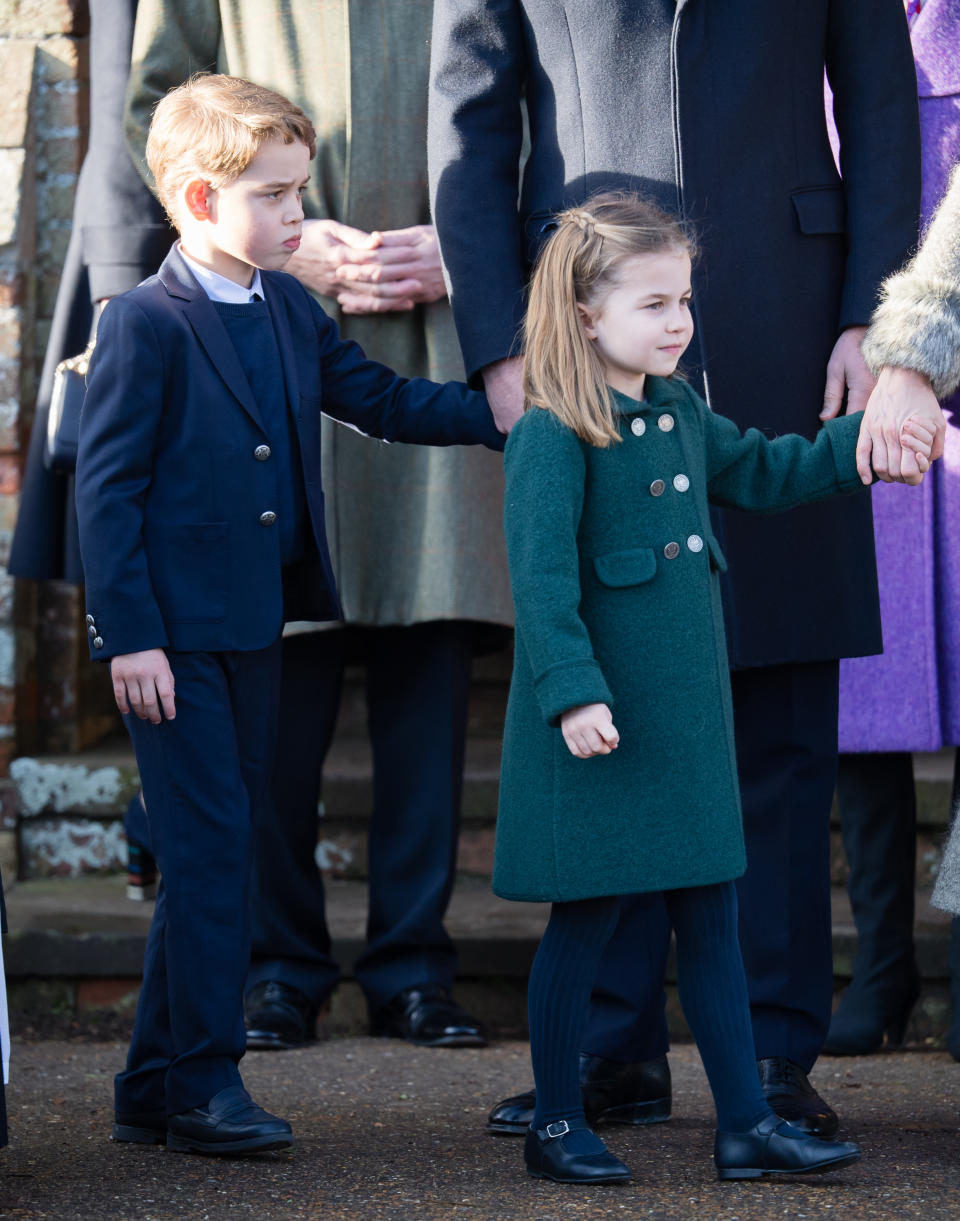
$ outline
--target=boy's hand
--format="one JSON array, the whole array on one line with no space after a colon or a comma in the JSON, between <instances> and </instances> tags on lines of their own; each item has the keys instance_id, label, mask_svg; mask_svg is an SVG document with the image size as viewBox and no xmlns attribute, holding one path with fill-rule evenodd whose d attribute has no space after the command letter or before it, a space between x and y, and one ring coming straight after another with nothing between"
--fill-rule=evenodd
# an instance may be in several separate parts
<instances>
[{"instance_id":1,"label":"boy's hand","mask_svg":"<svg viewBox=\"0 0 960 1221\"><path fill-rule=\"evenodd\" d=\"M606 704L594 703L569 709L561 715L561 729L566 745L574 756L585 759L600 754L607 755L619 745L619 734L613 724L611 711Z\"/></svg>"},{"instance_id":2,"label":"boy's hand","mask_svg":"<svg viewBox=\"0 0 960 1221\"><path fill-rule=\"evenodd\" d=\"M132 713L157 725L164 719L171 720L175 718L174 680L168 660L163 649L159 648L116 656L110 661L111 675L116 702L121 714Z\"/></svg>"}]
</instances>

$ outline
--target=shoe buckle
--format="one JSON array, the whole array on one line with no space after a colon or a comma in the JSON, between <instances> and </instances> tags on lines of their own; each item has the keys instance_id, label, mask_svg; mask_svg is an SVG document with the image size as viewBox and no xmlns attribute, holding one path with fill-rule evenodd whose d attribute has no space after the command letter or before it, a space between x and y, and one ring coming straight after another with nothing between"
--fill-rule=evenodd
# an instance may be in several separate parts
<instances>
[{"instance_id":1,"label":"shoe buckle","mask_svg":"<svg viewBox=\"0 0 960 1221\"><path fill-rule=\"evenodd\" d=\"M567 1133L571 1130L566 1120L562 1120L547 1125L544 1130L548 1138L555 1139Z\"/></svg>"}]
</instances>

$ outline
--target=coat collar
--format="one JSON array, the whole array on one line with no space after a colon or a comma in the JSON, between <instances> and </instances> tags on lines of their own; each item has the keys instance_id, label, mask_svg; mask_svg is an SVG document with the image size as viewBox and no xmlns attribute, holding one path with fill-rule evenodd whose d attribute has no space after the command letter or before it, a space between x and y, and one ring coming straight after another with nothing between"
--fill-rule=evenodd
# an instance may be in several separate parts
<instances>
[{"instance_id":1,"label":"coat collar","mask_svg":"<svg viewBox=\"0 0 960 1221\"><path fill-rule=\"evenodd\" d=\"M202 347L231 392L261 430L265 431L261 416L228 334L213 305L185 262L175 244L166 257L158 272L158 278L170 295L183 302L182 310Z\"/></svg>"}]
</instances>

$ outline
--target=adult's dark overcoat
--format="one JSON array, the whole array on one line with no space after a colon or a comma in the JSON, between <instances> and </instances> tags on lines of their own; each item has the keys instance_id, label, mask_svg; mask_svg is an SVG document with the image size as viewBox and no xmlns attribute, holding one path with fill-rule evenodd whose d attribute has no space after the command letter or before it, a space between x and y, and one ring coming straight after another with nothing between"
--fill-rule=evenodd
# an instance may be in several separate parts
<instances>
[{"instance_id":1,"label":"adult's dark overcoat","mask_svg":"<svg viewBox=\"0 0 960 1221\"><path fill-rule=\"evenodd\" d=\"M745 427L815 436L827 362L841 328L868 323L880 281L898 266L915 241L919 208L919 144L914 69L901 0L785 0L759 5L730 0L436 0L434 16L429 145L435 220L452 286L454 314L470 374L514 351L531 261L555 211L606 187L633 188L696 223L703 250L694 285L699 350L688 364L712 406ZM865 499L805 507L768 521L722 512L715 524L735 578L724 590L731 658L736 664L765 665L875 653L881 646L869 502ZM822 99L824 67L830 77L843 148L842 183L830 153ZM528 104L531 148L520 180L521 95Z\"/></svg>"},{"instance_id":2,"label":"adult's dark overcoat","mask_svg":"<svg viewBox=\"0 0 960 1221\"><path fill-rule=\"evenodd\" d=\"M82 581L72 477L47 469L43 461L44 441L55 368L62 359L78 354L87 343L93 319L93 302L125 292L158 268L173 237L156 200L145 186L127 151L123 129L124 105L137 0L90 0L90 115L89 144L78 181L71 235L60 282L41 377L30 445L25 466L18 519L7 569L17 577Z\"/></svg>"},{"instance_id":3,"label":"adult's dark overcoat","mask_svg":"<svg viewBox=\"0 0 960 1221\"><path fill-rule=\"evenodd\" d=\"M549 410L530 409L507 441L505 523L516 618L515 660L506 720L493 886L506 899L563 901L712 884L738 878L745 866L729 675L718 576L727 564L710 525L708 502L769 513L844 491L862 490L854 463L858 424L852 417L830 422L812 445L796 435L770 441L755 429L745 432L712 412L684 382L650 377L643 403L618 395L620 441L603 449L582 441ZM621 741L613 753L584 760L570 755L558 727L561 714L571 707L598 702L610 706Z\"/></svg>"}]
</instances>

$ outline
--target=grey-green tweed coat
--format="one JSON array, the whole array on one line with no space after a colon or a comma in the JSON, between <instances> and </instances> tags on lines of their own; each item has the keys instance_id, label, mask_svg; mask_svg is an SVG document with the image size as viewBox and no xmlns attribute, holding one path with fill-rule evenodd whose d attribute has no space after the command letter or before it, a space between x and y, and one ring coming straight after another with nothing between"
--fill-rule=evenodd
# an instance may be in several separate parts
<instances>
[{"instance_id":1,"label":"grey-green tweed coat","mask_svg":"<svg viewBox=\"0 0 960 1221\"><path fill-rule=\"evenodd\" d=\"M129 142L144 172L143 153L152 106L167 90L198 70L215 70L245 77L279 91L303 108L317 128L318 150L304 204L309 217L330 218L367 230L401 228L429 221L426 152L426 116L432 0L140 0L135 30L127 119ZM328 537L345 620L368 625L403 624L440 619L473 619L509 625L512 613L502 531L502 463L499 455L471 449L379 444L325 420L322 437L324 490ZM356 340L370 356L406 375L444 381L464 377L449 305L444 300L404 313L341 317L334 302L322 300L346 337Z\"/></svg>"},{"instance_id":2,"label":"grey-green tweed coat","mask_svg":"<svg viewBox=\"0 0 960 1221\"><path fill-rule=\"evenodd\" d=\"M771 441L755 429L742 434L734 423L713 413L685 383L649 377L643 404L617 395L622 442L603 449L583 443L548 410L530 409L514 428L506 447L506 536L517 628L514 668L506 720L493 886L506 899L559 901L703 885L734 879L745 869L728 665L717 573L727 566L710 528L708 504L768 513L861 487L854 458L860 416L829 421L813 443L793 434ZM582 760L570 755L557 724L563 710L594 701L610 704L621 742L613 754Z\"/></svg>"}]
</instances>

